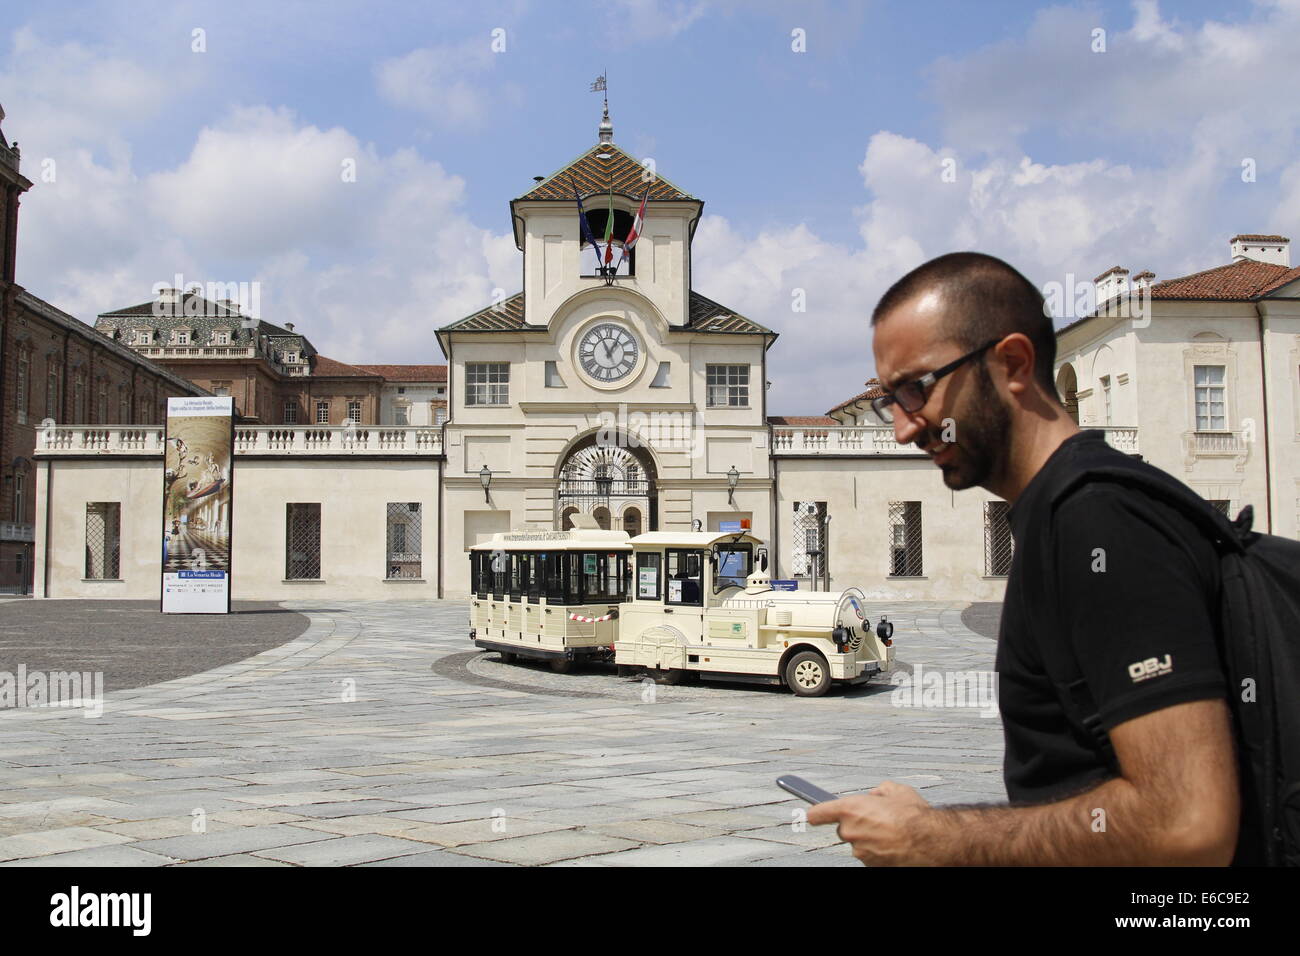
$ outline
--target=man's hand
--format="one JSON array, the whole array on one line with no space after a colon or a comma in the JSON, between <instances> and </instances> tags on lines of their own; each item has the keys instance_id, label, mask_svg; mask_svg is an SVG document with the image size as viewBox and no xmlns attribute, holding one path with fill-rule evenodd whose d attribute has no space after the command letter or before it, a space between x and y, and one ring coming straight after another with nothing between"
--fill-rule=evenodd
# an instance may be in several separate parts
<instances>
[{"instance_id":1,"label":"man's hand","mask_svg":"<svg viewBox=\"0 0 1300 956\"><path fill-rule=\"evenodd\" d=\"M921 841L916 840L924 831L924 819L935 812L921 795L911 787L891 781L887 781L865 794L846 797L813 806L808 813L808 822L814 825L838 824L837 831L840 839L852 845L854 856L867 866L905 865L932 865L942 861L927 858Z\"/></svg>"}]
</instances>

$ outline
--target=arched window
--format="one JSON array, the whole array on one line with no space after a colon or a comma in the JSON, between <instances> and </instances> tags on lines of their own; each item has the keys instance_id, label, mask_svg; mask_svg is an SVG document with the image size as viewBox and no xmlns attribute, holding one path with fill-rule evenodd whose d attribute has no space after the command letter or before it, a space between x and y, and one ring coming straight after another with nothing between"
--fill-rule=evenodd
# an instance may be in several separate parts
<instances>
[{"instance_id":1,"label":"arched window","mask_svg":"<svg viewBox=\"0 0 1300 956\"><path fill-rule=\"evenodd\" d=\"M574 526L571 517L579 511L576 507L570 507L563 510L561 518L561 530L572 530Z\"/></svg>"},{"instance_id":2,"label":"arched window","mask_svg":"<svg viewBox=\"0 0 1300 956\"><path fill-rule=\"evenodd\" d=\"M625 510L623 514L623 530L630 536L635 536L641 534L641 514L638 508L632 507Z\"/></svg>"},{"instance_id":3,"label":"arched window","mask_svg":"<svg viewBox=\"0 0 1300 956\"><path fill-rule=\"evenodd\" d=\"M606 244L604 239L608 213L607 205L587 210L586 216L597 245L597 251L593 253L584 235L580 240L579 261L583 276L602 276L608 274L607 270L617 270L615 274L622 276L635 276L636 247L624 256L623 243L631 229L634 219L634 214L615 208L611 242L611 262L605 264ZM599 194L584 198L584 204L593 205L602 203Z\"/></svg>"},{"instance_id":4,"label":"arched window","mask_svg":"<svg viewBox=\"0 0 1300 956\"><path fill-rule=\"evenodd\" d=\"M593 511L593 516L602 530L610 530L611 524L611 517L608 507L600 506Z\"/></svg>"}]
</instances>

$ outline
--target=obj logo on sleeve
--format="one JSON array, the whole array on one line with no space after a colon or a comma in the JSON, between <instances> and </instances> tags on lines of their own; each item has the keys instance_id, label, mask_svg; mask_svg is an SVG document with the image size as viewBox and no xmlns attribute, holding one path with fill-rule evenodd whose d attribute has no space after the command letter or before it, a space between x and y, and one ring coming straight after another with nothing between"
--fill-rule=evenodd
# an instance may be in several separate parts
<instances>
[{"instance_id":1,"label":"obj logo on sleeve","mask_svg":"<svg viewBox=\"0 0 1300 956\"><path fill-rule=\"evenodd\" d=\"M1172 672L1172 655L1166 654L1162 659L1153 657L1128 665L1128 671L1131 678L1135 683Z\"/></svg>"}]
</instances>

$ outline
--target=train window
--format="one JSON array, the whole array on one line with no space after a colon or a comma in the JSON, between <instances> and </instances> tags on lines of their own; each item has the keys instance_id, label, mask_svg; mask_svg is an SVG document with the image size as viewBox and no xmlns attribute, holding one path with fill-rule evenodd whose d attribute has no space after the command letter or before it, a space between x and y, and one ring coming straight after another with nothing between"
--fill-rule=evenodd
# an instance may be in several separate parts
<instances>
[{"instance_id":1,"label":"train window","mask_svg":"<svg viewBox=\"0 0 1300 956\"><path fill-rule=\"evenodd\" d=\"M529 572L526 584L527 599L529 603L535 604L539 603L545 564L548 555L544 553L529 554Z\"/></svg>"},{"instance_id":2,"label":"train window","mask_svg":"<svg viewBox=\"0 0 1300 956\"><path fill-rule=\"evenodd\" d=\"M489 558L491 570L492 588L492 597L496 600L503 600L506 591L509 563L509 555L504 551L490 552Z\"/></svg>"},{"instance_id":3,"label":"train window","mask_svg":"<svg viewBox=\"0 0 1300 956\"><path fill-rule=\"evenodd\" d=\"M702 606L703 600L702 582L703 552L696 550L667 550L665 575L666 587L665 603L677 605Z\"/></svg>"},{"instance_id":4,"label":"train window","mask_svg":"<svg viewBox=\"0 0 1300 956\"><path fill-rule=\"evenodd\" d=\"M631 600L630 556L625 552L618 554L617 559L619 583L618 590L620 601L626 601Z\"/></svg>"},{"instance_id":5,"label":"train window","mask_svg":"<svg viewBox=\"0 0 1300 956\"><path fill-rule=\"evenodd\" d=\"M486 598L491 588L490 577L490 556L485 552L477 552L471 552L471 574L476 597L481 600Z\"/></svg>"},{"instance_id":6,"label":"train window","mask_svg":"<svg viewBox=\"0 0 1300 956\"><path fill-rule=\"evenodd\" d=\"M601 556L593 552L581 552L581 599L583 603L602 600L603 595L601 565Z\"/></svg>"},{"instance_id":7,"label":"train window","mask_svg":"<svg viewBox=\"0 0 1300 956\"><path fill-rule=\"evenodd\" d=\"M566 552L566 561L567 567L565 577L566 581L565 594L565 604L582 604L580 578L582 567L582 554L578 552Z\"/></svg>"},{"instance_id":8,"label":"train window","mask_svg":"<svg viewBox=\"0 0 1300 956\"><path fill-rule=\"evenodd\" d=\"M528 566L528 554L515 552L510 555L510 573L509 594L511 599L517 601L521 598L524 578L527 574Z\"/></svg>"},{"instance_id":9,"label":"train window","mask_svg":"<svg viewBox=\"0 0 1300 956\"><path fill-rule=\"evenodd\" d=\"M623 600L625 591L624 584L624 556L617 553L608 553L600 556L600 564L602 579L602 590L604 597L614 600Z\"/></svg>"},{"instance_id":10,"label":"train window","mask_svg":"<svg viewBox=\"0 0 1300 956\"><path fill-rule=\"evenodd\" d=\"M661 554L657 552L637 552L636 557L636 598L640 600L658 600L660 596L660 590Z\"/></svg>"},{"instance_id":11,"label":"train window","mask_svg":"<svg viewBox=\"0 0 1300 956\"><path fill-rule=\"evenodd\" d=\"M728 587L744 587L747 576L753 571L753 554L750 544L723 544L716 549L718 558L714 582L714 594Z\"/></svg>"},{"instance_id":12,"label":"train window","mask_svg":"<svg viewBox=\"0 0 1300 956\"><path fill-rule=\"evenodd\" d=\"M552 552L544 556L545 594L548 604L557 604L561 605L565 603L563 560L566 556L565 552Z\"/></svg>"}]
</instances>

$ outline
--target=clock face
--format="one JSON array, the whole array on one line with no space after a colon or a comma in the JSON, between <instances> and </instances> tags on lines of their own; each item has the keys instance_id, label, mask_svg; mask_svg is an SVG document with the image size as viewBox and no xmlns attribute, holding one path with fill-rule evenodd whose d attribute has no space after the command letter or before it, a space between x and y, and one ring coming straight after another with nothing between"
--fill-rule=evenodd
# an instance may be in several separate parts
<instances>
[{"instance_id":1,"label":"clock face","mask_svg":"<svg viewBox=\"0 0 1300 956\"><path fill-rule=\"evenodd\" d=\"M621 326L610 323L600 323L589 329L583 336L579 345L579 360L585 373L597 382L613 382L623 379L637 367L640 354L640 345L635 335Z\"/></svg>"}]
</instances>

